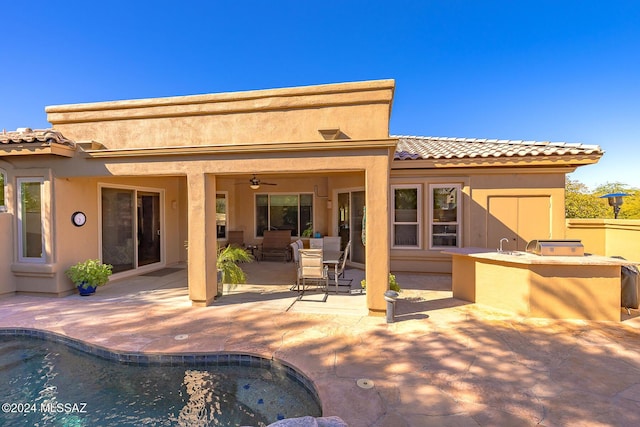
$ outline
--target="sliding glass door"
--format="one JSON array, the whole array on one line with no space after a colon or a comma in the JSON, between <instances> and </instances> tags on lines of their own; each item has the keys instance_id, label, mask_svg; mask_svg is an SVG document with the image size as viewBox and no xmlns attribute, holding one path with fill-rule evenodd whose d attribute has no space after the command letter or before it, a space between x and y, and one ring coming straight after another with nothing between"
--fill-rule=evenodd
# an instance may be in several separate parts
<instances>
[{"instance_id":1,"label":"sliding glass door","mask_svg":"<svg viewBox=\"0 0 640 427\"><path fill-rule=\"evenodd\" d=\"M338 204L337 211L338 234L341 238L341 245L343 249L350 240L351 244L350 262L364 266L365 262L365 248L362 239L362 233L364 222L365 200L365 191L339 191L337 195Z\"/></svg>"},{"instance_id":2,"label":"sliding glass door","mask_svg":"<svg viewBox=\"0 0 640 427\"><path fill-rule=\"evenodd\" d=\"M138 266L141 266L160 262L160 196L158 193L138 192L137 216L138 244Z\"/></svg>"},{"instance_id":3,"label":"sliding glass door","mask_svg":"<svg viewBox=\"0 0 640 427\"><path fill-rule=\"evenodd\" d=\"M113 265L113 273L133 270L139 267L161 262L161 237L160 192L140 191L135 189L111 188L103 187L101 191L102 237L102 262Z\"/></svg>"}]
</instances>

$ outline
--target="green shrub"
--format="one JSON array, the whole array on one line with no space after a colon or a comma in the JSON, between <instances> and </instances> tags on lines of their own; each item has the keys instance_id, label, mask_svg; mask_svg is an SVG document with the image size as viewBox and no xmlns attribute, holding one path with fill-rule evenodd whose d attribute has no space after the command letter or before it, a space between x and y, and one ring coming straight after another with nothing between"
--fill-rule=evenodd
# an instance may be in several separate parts
<instances>
[{"instance_id":1,"label":"green shrub","mask_svg":"<svg viewBox=\"0 0 640 427\"><path fill-rule=\"evenodd\" d=\"M100 261L96 259L90 259L78 263L68 268L65 273L70 280L75 284L84 288L91 286L101 286L107 283L112 272L112 265L108 264L104 264Z\"/></svg>"},{"instance_id":2,"label":"green shrub","mask_svg":"<svg viewBox=\"0 0 640 427\"><path fill-rule=\"evenodd\" d=\"M238 264L240 263L253 262L253 256L247 252L244 248L240 248L235 246L226 246L218 249L217 260L216 265L217 269L221 271L222 275L222 283L233 284L233 285L245 283L246 281L246 276L244 272Z\"/></svg>"},{"instance_id":3,"label":"green shrub","mask_svg":"<svg viewBox=\"0 0 640 427\"><path fill-rule=\"evenodd\" d=\"M394 275L390 273L389 276L389 289L397 292L401 292L402 291L399 284L397 283L395 275ZM363 279L361 282L361 287L366 290L366 280Z\"/></svg>"}]
</instances>

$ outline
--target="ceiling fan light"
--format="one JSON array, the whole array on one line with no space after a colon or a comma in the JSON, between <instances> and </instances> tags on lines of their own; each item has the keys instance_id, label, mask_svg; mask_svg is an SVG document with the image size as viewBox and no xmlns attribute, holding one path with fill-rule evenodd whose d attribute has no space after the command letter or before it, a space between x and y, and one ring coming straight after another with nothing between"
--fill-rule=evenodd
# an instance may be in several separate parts
<instances>
[{"instance_id":1,"label":"ceiling fan light","mask_svg":"<svg viewBox=\"0 0 640 427\"><path fill-rule=\"evenodd\" d=\"M258 184L250 184L250 188L254 190L256 190L260 188L260 185Z\"/></svg>"}]
</instances>

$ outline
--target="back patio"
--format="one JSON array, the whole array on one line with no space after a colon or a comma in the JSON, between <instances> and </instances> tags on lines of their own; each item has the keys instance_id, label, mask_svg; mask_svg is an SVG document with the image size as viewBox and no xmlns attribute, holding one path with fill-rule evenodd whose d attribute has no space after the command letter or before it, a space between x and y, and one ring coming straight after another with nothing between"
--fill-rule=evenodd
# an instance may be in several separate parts
<instances>
[{"instance_id":1,"label":"back patio","mask_svg":"<svg viewBox=\"0 0 640 427\"><path fill-rule=\"evenodd\" d=\"M384 318L367 316L366 306L355 302L366 295L330 295L326 303L295 301L297 295L289 289L294 278L291 263L263 262L246 265L249 284L240 286L208 307L192 307L188 294L184 265L172 265L160 275L143 275L112 282L87 299L76 295L59 298L18 295L0 298L0 328L35 328L59 333L117 351L164 353L239 352L281 359L298 368L313 380L323 404L323 416L338 415L351 426L488 426L499 425L592 426L640 424L640 318L636 309L620 323L526 319L453 299L449 275L396 274L403 288L395 322L387 324ZM375 386L369 389L358 388L357 379L369 379ZM360 270L348 270L346 274L357 284Z\"/></svg>"}]
</instances>

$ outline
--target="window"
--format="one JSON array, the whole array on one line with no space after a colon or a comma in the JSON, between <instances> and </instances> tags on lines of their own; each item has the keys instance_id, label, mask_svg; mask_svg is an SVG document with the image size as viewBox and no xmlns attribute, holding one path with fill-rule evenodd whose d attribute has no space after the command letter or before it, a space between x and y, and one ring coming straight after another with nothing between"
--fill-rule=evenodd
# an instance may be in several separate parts
<instances>
[{"instance_id":1,"label":"window","mask_svg":"<svg viewBox=\"0 0 640 427\"><path fill-rule=\"evenodd\" d=\"M263 236L265 230L291 230L291 235L295 237L305 236L313 231L313 194L257 194L255 199L256 213L256 236Z\"/></svg>"},{"instance_id":2,"label":"window","mask_svg":"<svg viewBox=\"0 0 640 427\"><path fill-rule=\"evenodd\" d=\"M0 170L0 212L6 212L6 205L5 196L6 192L5 188L6 184L6 176L5 172L1 169Z\"/></svg>"},{"instance_id":3,"label":"window","mask_svg":"<svg viewBox=\"0 0 640 427\"><path fill-rule=\"evenodd\" d=\"M227 198L226 193L216 193L216 231L218 239L226 239L227 235Z\"/></svg>"},{"instance_id":4,"label":"window","mask_svg":"<svg viewBox=\"0 0 640 427\"><path fill-rule=\"evenodd\" d=\"M18 231L20 238L19 243L19 261L44 261L43 226L43 195L42 197L44 178L18 178L17 182L18 186Z\"/></svg>"},{"instance_id":5,"label":"window","mask_svg":"<svg viewBox=\"0 0 640 427\"><path fill-rule=\"evenodd\" d=\"M431 208L430 223L430 248L455 247L459 246L460 240L460 211L459 207L460 193L460 185L454 184L435 184L430 186L430 204Z\"/></svg>"},{"instance_id":6,"label":"window","mask_svg":"<svg viewBox=\"0 0 640 427\"><path fill-rule=\"evenodd\" d=\"M421 203L421 196L419 186L404 187L399 187L393 186L392 235L393 247L419 248L420 244L420 219L422 215L420 211Z\"/></svg>"}]
</instances>

